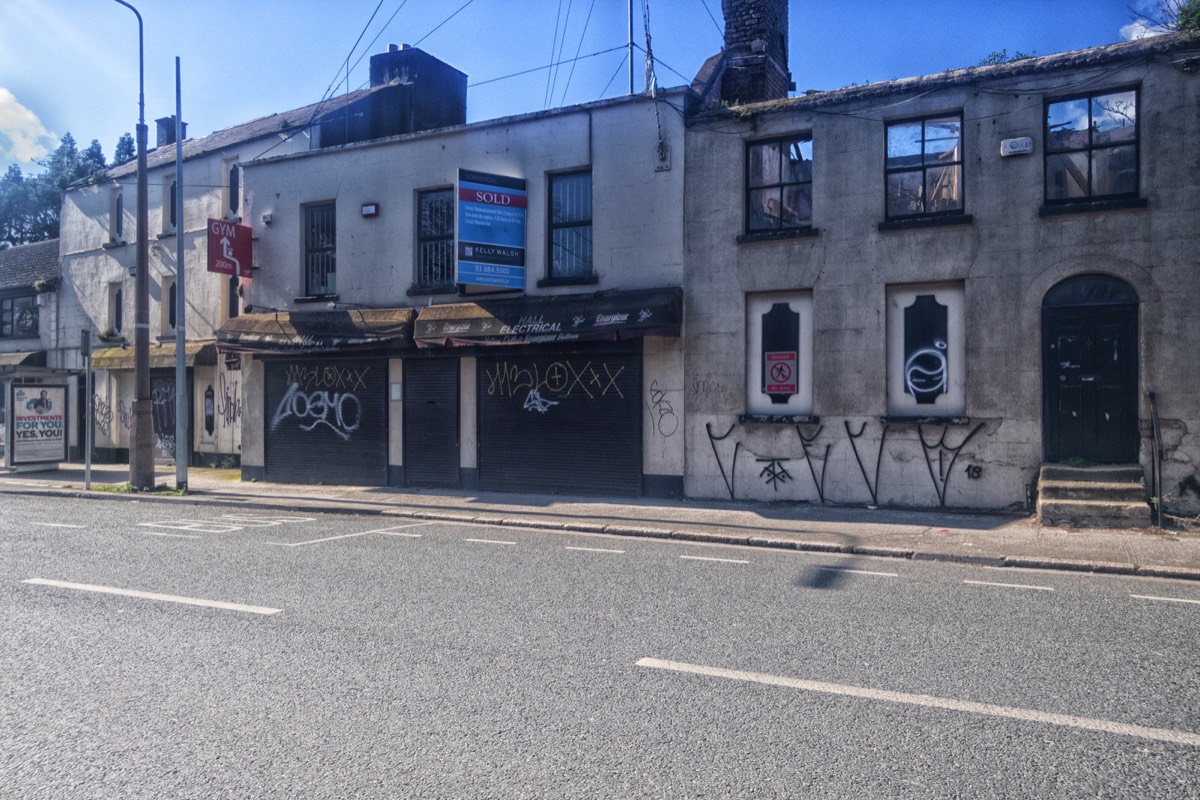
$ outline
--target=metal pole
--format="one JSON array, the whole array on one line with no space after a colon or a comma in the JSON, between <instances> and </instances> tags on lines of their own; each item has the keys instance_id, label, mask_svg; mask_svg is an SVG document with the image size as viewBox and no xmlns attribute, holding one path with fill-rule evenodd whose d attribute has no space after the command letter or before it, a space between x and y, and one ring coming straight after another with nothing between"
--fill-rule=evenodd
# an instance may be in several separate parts
<instances>
[{"instance_id":1,"label":"metal pole","mask_svg":"<svg viewBox=\"0 0 1200 800\"><path fill-rule=\"evenodd\" d=\"M188 438L190 398L187 390L186 369L186 352L185 249L184 245L185 225L184 209L183 142L181 99L180 58L176 56L176 108L175 131L176 175L176 301L176 357L175 444L176 490L186 491L188 482L188 462L190 450L190 442Z\"/></svg>"},{"instance_id":2,"label":"metal pole","mask_svg":"<svg viewBox=\"0 0 1200 800\"><path fill-rule=\"evenodd\" d=\"M629 95L634 94L634 0L629 0Z\"/></svg>"},{"instance_id":3,"label":"metal pole","mask_svg":"<svg viewBox=\"0 0 1200 800\"><path fill-rule=\"evenodd\" d=\"M91 475L94 428L93 377L91 361L90 329L81 329L81 353L85 368L85 469L85 490L91 491Z\"/></svg>"},{"instance_id":4,"label":"metal pole","mask_svg":"<svg viewBox=\"0 0 1200 800\"><path fill-rule=\"evenodd\" d=\"M147 490L154 488L154 464L149 365L149 250L147 168L146 164L148 131L145 121L144 78L144 42L142 17L135 7L124 0L113 0L135 13L138 23L139 57L139 120L137 128L137 235L135 289L135 326L134 343L135 391L130 449L130 484L134 489Z\"/></svg>"}]
</instances>

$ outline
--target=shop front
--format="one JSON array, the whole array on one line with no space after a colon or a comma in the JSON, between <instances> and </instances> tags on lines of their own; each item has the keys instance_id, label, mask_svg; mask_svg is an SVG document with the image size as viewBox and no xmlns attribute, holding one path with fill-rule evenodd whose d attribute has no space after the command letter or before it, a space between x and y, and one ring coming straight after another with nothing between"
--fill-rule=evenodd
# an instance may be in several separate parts
<instances>
[{"instance_id":1,"label":"shop front","mask_svg":"<svg viewBox=\"0 0 1200 800\"><path fill-rule=\"evenodd\" d=\"M497 299L432 306L418 313L414 338L419 349L445 356L459 355L472 388L462 392L463 403L473 405L474 414L461 415L472 432L474 468L466 470L480 489L493 491L635 496L645 494L644 425L645 368L644 343L647 337L679 337L682 318L682 291L676 288L575 295ZM406 375L423 363L416 359L406 362ZM406 419L406 430L412 430L414 420Z\"/></svg>"}]
</instances>

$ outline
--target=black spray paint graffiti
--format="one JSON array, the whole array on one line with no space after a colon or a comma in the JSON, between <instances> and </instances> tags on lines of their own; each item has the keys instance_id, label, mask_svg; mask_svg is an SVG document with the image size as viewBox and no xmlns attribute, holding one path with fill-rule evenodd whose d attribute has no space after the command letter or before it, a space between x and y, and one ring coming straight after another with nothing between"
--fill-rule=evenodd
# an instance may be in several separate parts
<instances>
[{"instance_id":1,"label":"black spray paint graffiti","mask_svg":"<svg viewBox=\"0 0 1200 800\"><path fill-rule=\"evenodd\" d=\"M271 422L271 429L275 431L284 420L293 417L300 421L299 429L309 433L319 426L326 426L344 441L348 441L352 433L358 429L362 420L362 408L358 397L352 392L330 392L326 390L302 391L300 383L292 382L276 410Z\"/></svg>"},{"instance_id":2,"label":"black spray paint graffiti","mask_svg":"<svg viewBox=\"0 0 1200 800\"><path fill-rule=\"evenodd\" d=\"M981 422L966 435L958 445L950 446L946 442L950 426L943 427L939 439L933 443L927 442L922 425L917 430L929 472L940 506L945 507L948 486L955 461L966 445L986 424ZM847 436L873 505L878 505L881 467L890 426L885 421L880 434L874 468L874 479L869 475L858 442L866 433L867 423L863 422L858 431L853 431L848 420L843 423ZM810 471L820 502L827 502L824 488L826 471L832 444L826 444L823 455L814 456L812 449L822 429L807 437L798 424L795 428L800 441L802 452ZM732 455L728 462L728 470L717 444L731 437L737 425L733 423L723 435L714 434L711 423L706 423L706 431L722 478L731 499L736 500L736 465L743 444L735 439ZM758 475L776 491L793 477L784 465L789 458L774 456L755 460L766 465ZM982 471L979 467L968 467L967 476L973 479L978 478ZM815 464L820 461L820 472Z\"/></svg>"},{"instance_id":3,"label":"black spray paint graffiti","mask_svg":"<svg viewBox=\"0 0 1200 800\"><path fill-rule=\"evenodd\" d=\"M878 505L879 474L884 450L884 446L889 428L888 424L884 422L882 432L880 437L875 469L875 478L873 482L868 478L862 457L858 450L856 440L863 436L867 426L865 420L856 435L851 431L848 419L844 425L857 462L872 499L872 505Z\"/></svg>"},{"instance_id":4,"label":"black spray paint graffiti","mask_svg":"<svg viewBox=\"0 0 1200 800\"><path fill-rule=\"evenodd\" d=\"M222 373L219 378L220 396L216 411L221 418L224 426L229 427L236 425L241 415L241 396L238 390L238 381L233 381L232 389L227 385L225 373Z\"/></svg>"},{"instance_id":5,"label":"black spray paint graffiti","mask_svg":"<svg viewBox=\"0 0 1200 800\"><path fill-rule=\"evenodd\" d=\"M810 437L805 436L798 424L796 430L801 442L803 453L816 487L819 501L825 503L824 481L831 444L826 444L824 452L820 459L821 465L821 472L819 478L814 465L814 459L808 447L812 446L824 428L820 428Z\"/></svg>"},{"instance_id":6,"label":"black spray paint graffiti","mask_svg":"<svg viewBox=\"0 0 1200 800\"><path fill-rule=\"evenodd\" d=\"M657 381L652 381L647 407L651 412L654 424L654 429L657 433L665 438L670 437L678 431L679 421L671 403L666 397L666 391L659 388Z\"/></svg>"},{"instance_id":7,"label":"black spray paint graffiti","mask_svg":"<svg viewBox=\"0 0 1200 800\"><path fill-rule=\"evenodd\" d=\"M122 427L126 430L130 430L132 418L132 409L130 405L126 405L123 401L118 401L118 411L120 415Z\"/></svg>"},{"instance_id":8,"label":"black spray paint graffiti","mask_svg":"<svg viewBox=\"0 0 1200 800\"><path fill-rule=\"evenodd\" d=\"M772 458L758 458L757 462L766 464L760 472L760 477L765 478L766 483L770 485L777 491L780 483L785 483L792 479L792 475L786 468L786 459Z\"/></svg>"},{"instance_id":9,"label":"black spray paint graffiti","mask_svg":"<svg viewBox=\"0 0 1200 800\"><path fill-rule=\"evenodd\" d=\"M959 445L952 447L946 444L946 438L949 431L948 427L943 428L940 438L933 444L926 442L922 427L918 425L918 435L920 439L931 478L937 492L940 506L945 507L946 493L954 463L962 449L979 431L984 426L981 422L967 434ZM933 458L935 452L938 463L938 472L934 473ZM948 454L950 460L945 460Z\"/></svg>"}]
</instances>

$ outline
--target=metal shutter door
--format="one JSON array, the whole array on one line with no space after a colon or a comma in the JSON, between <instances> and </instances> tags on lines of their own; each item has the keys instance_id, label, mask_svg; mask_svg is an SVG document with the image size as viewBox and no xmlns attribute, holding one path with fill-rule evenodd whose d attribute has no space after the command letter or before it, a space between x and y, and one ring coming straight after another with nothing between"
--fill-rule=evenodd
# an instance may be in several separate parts
<instances>
[{"instance_id":1,"label":"metal shutter door","mask_svg":"<svg viewBox=\"0 0 1200 800\"><path fill-rule=\"evenodd\" d=\"M490 490L633 496L641 495L641 353L577 352L531 356L480 357L477 362L479 487Z\"/></svg>"},{"instance_id":2,"label":"metal shutter door","mask_svg":"<svg viewBox=\"0 0 1200 800\"><path fill-rule=\"evenodd\" d=\"M459 361L455 359L407 360L404 365L404 441L403 450L405 483L409 486L455 488L459 487Z\"/></svg>"},{"instance_id":3,"label":"metal shutter door","mask_svg":"<svg viewBox=\"0 0 1200 800\"><path fill-rule=\"evenodd\" d=\"M386 360L340 359L293 359L265 362L265 473L268 481L360 485L387 485L387 364Z\"/></svg>"}]
</instances>

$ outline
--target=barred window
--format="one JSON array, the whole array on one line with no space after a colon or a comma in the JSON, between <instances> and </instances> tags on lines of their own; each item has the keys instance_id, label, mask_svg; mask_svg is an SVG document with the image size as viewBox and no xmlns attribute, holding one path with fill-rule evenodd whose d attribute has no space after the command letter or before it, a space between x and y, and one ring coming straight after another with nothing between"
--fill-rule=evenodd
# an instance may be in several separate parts
<instances>
[{"instance_id":1,"label":"barred window","mask_svg":"<svg viewBox=\"0 0 1200 800\"><path fill-rule=\"evenodd\" d=\"M449 292L454 290L454 189L440 189L420 192L418 196L417 242L416 271L413 289L424 293Z\"/></svg>"},{"instance_id":2,"label":"barred window","mask_svg":"<svg viewBox=\"0 0 1200 800\"><path fill-rule=\"evenodd\" d=\"M550 179L549 235L550 249L548 279L553 280L586 280L593 276L592 218L592 173L588 171L552 175Z\"/></svg>"},{"instance_id":3,"label":"barred window","mask_svg":"<svg viewBox=\"0 0 1200 800\"><path fill-rule=\"evenodd\" d=\"M304 207L305 276L306 294L310 296L326 295L336 293L336 224L335 203L323 203Z\"/></svg>"}]
</instances>

